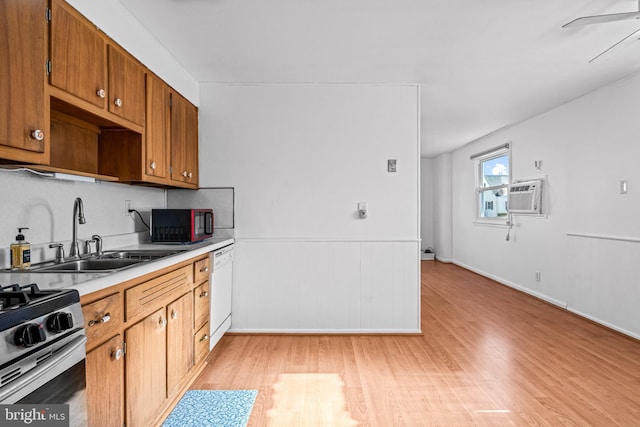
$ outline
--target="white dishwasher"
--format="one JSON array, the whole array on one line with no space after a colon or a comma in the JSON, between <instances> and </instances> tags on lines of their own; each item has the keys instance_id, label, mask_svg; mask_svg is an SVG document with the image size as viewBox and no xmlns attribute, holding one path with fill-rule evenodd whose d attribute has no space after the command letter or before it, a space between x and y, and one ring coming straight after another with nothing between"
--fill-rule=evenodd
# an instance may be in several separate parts
<instances>
[{"instance_id":1,"label":"white dishwasher","mask_svg":"<svg viewBox=\"0 0 640 427\"><path fill-rule=\"evenodd\" d=\"M211 288L210 305L210 348L211 350L229 328L231 324L232 292L234 245L232 244L214 251L211 255L211 271L210 284Z\"/></svg>"}]
</instances>

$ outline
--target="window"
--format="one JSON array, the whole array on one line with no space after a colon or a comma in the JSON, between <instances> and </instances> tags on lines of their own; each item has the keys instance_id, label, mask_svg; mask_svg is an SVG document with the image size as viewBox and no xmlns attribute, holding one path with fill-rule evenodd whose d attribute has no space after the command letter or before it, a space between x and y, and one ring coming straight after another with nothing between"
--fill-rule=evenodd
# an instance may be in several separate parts
<instances>
[{"instance_id":1,"label":"window","mask_svg":"<svg viewBox=\"0 0 640 427\"><path fill-rule=\"evenodd\" d=\"M510 181L510 150L509 143L505 145L476 155L471 157L475 160L475 166L477 171L476 198L477 213L476 218L480 220L490 220L505 219L508 213L507 207L508 193L508 188Z\"/></svg>"}]
</instances>

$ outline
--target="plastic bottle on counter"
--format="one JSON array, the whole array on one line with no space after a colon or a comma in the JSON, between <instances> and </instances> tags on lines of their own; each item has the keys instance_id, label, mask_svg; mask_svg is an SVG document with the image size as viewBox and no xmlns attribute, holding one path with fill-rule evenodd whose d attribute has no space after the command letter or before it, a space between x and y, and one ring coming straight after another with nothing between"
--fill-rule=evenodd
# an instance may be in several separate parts
<instances>
[{"instance_id":1,"label":"plastic bottle on counter","mask_svg":"<svg viewBox=\"0 0 640 427\"><path fill-rule=\"evenodd\" d=\"M26 230L29 228L23 227L18 229L19 233L16 237L16 241L10 245L11 257L11 270L15 271L22 270L28 270L31 264L30 243L25 241L25 237L22 233L22 230Z\"/></svg>"}]
</instances>

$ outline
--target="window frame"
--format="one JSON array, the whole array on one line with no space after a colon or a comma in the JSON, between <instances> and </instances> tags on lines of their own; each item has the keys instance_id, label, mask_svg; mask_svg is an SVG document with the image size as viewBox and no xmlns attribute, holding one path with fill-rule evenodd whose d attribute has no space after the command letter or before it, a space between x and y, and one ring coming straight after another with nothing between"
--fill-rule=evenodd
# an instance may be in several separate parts
<instances>
[{"instance_id":1,"label":"window frame","mask_svg":"<svg viewBox=\"0 0 640 427\"><path fill-rule=\"evenodd\" d=\"M512 167L512 157L511 142L486 151L471 157L474 161L475 175L475 188L474 195L475 217L474 222L483 224L504 225L508 222L508 203L507 206L507 212L505 216L487 217L481 215L483 204L481 197L483 192L503 189L508 201L508 193L513 174ZM508 156L508 179L506 183L487 187L483 187L484 177L484 173L482 167L484 163L490 160L505 156Z\"/></svg>"}]
</instances>

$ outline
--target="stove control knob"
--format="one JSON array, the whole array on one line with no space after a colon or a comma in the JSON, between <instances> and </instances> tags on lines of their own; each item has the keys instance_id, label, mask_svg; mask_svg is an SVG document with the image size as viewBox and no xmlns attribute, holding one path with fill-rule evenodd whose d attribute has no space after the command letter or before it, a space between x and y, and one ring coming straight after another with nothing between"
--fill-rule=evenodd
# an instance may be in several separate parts
<instances>
[{"instance_id":1,"label":"stove control knob","mask_svg":"<svg viewBox=\"0 0 640 427\"><path fill-rule=\"evenodd\" d=\"M73 318L71 313L58 312L51 315L47 318L47 327L51 332L55 333L59 333L69 329L73 329Z\"/></svg>"},{"instance_id":2,"label":"stove control knob","mask_svg":"<svg viewBox=\"0 0 640 427\"><path fill-rule=\"evenodd\" d=\"M15 333L14 338L14 343L19 346L26 347L30 347L46 340L46 337L43 325L37 324L32 323L21 326Z\"/></svg>"}]
</instances>

